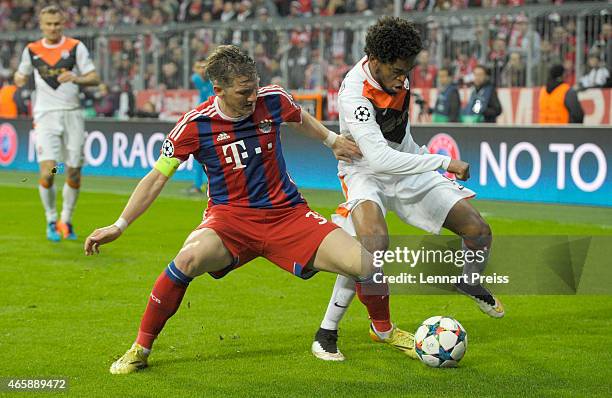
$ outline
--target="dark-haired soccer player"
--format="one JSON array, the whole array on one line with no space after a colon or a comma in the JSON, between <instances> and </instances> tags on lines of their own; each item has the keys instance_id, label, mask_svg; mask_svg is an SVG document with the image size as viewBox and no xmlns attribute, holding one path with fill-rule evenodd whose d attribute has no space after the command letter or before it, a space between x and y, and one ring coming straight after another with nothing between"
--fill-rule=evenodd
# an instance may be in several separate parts
<instances>
[{"instance_id":1,"label":"dark-haired soccer player","mask_svg":"<svg viewBox=\"0 0 612 398\"><path fill-rule=\"evenodd\" d=\"M201 225L188 236L182 248L155 282L134 345L110 367L111 374L130 373L146 367L152 344L168 320L177 310L189 284L196 277L208 272L217 279L257 257L264 257L285 270L306 280L320 270L346 275L361 285L374 285L372 256L363 250L358 241L314 211L310 209L287 172L281 149L280 124L288 123L299 132L322 141L329 145L337 158L346 162L361 155L353 142L330 131L295 104L290 96L278 85L259 88L255 62L236 46L219 46L207 59L207 68L216 95L183 116L168 135L162 146L162 153L151 172L140 181L120 217L114 224L94 231L85 242L86 255L97 253L99 246L116 240L127 227L150 206L179 165L192 154L205 167L209 183L209 203ZM379 302L364 302L371 316L389 309Z\"/></svg>"},{"instance_id":2,"label":"dark-haired soccer player","mask_svg":"<svg viewBox=\"0 0 612 398\"><path fill-rule=\"evenodd\" d=\"M387 210L392 210L405 222L437 235L443 226L462 237L465 250L489 250L492 238L490 227L466 199L475 195L472 191L439 174L436 170L441 169L454 173L460 181L469 178L469 165L461 160L454 160L447 156L428 153L425 147L420 148L411 137L409 126L409 91L408 76L415 63L415 58L423 48L420 36L411 23L399 18L383 17L367 31L365 55L345 77L339 92L340 134L355 139L364 157L350 164L339 161L339 174L346 199L332 219L346 231L357 236L369 253L388 249L389 239L385 216ZM326 360L342 361L344 357L337 347L337 326L357 291L363 302L362 288L348 278L338 276L327 311L313 342L312 351L316 357ZM505 314L501 303L483 286L477 282L470 284L459 284L457 288L475 300L482 311L493 317L501 317ZM389 319L372 319L370 335L374 341L387 340L395 330ZM463 273L470 276L478 274L484 269L486 261L465 264ZM400 345L395 346L415 358L414 351ZM382 294L377 299L388 302L388 295Z\"/></svg>"}]
</instances>

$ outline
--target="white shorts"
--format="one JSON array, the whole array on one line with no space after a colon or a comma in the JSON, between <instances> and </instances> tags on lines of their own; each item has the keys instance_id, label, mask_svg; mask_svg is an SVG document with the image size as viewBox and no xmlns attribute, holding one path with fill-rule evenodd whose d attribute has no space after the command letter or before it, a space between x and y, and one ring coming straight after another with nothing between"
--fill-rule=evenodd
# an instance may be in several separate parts
<instances>
[{"instance_id":1,"label":"white shorts","mask_svg":"<svg viewBox=\"0 0 612 398\"><path fill-rule=\"evenodd\" d=\"M84 157L83 151L85 140L85 131L83 112L80 108L74 110L64 110L48 111L43 113L35 119L36 146L38 162L49 160L53 160L57 162L64 162L68 167L75 168L83 167Z\"/></svg>"},{"instance_id":2,"label":"white shorts","mask_svg":"<svg viewBox=\"0 0 612 398\"><path fill-rule=\"evenodd\" d=\"M350 213L361 202L370 200L378 204L384 215L389 211L394 211L404 222L434 234L439 234L443 224L451 208L461 199L475 197L475 192L434 171L413 175L404 176L372 174L370 170L364 171L360 168L352 167L339 174L347 201L339 206L336 214L332 215L332 221L342 228L351 235L356 236Z\"/></svg>"}]
</instances>

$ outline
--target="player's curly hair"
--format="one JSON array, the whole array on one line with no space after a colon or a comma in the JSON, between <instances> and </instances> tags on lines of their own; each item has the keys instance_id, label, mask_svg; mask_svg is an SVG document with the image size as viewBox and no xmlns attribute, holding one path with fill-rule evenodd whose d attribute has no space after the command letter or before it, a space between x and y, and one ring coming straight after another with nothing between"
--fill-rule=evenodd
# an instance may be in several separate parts
<instances>
[{"instance_id":1,"label":"player's curly hair","mask_svg":"<svg viewBox=\"0 0 612 398\"><path fill-rule=\"evenodd\" d=\"M419 33L416 29L413 24L401 18L385 16L379 19L376 24L371 26L367 31L366 42L364 50L369 58L375 58L383 63L392 63L399 59L405 60L418 54L423 48L423 44Z\"/></svg>"},{"instance_id":2,"label":"player's curly hair","mask_svg":"<svg viewBox=\"0 0 612 398\"><path fill-rule=\"evenodd\" d=\"M227 87L232 85L235 78L239 76L247 76L257 80L257 74L256 65L253 59L246 53L238 47L233 45L219 45L209 56L206 61L206 67L207 73L212 82L222 87Z\"/></svg>"}]
</instances>

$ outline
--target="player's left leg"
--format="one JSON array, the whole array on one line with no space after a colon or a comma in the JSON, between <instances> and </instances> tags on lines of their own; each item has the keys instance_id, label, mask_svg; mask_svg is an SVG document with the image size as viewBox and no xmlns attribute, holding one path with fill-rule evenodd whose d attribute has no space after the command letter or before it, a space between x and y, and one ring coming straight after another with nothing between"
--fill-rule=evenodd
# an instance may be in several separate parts
<instances>
[{"instance_id":1,"label":"player's left leg","mask_svg":"<svg viewBox=\"0 0 612 398\"><path fill-rule=\"evenodd\" d=\"M355 295L356 289L360 301L366 305L371 322L370 329L370 336L374 341L386 343L402 351L408 355L413 356L414 339L413 335L398 328L391 323L389 304L389 290L387 284L377 284L375 292L370 288L365 291L351 279L344 276L338 275L325 315L312 346L312 352L318 358L325 360L343 360L344 357L337 347L337 332L339 323ZM353 230L363 247L370 253L387 250L389 243L388 231L382 205L372 200L363 200L353 207L349 217L339 223L346 231Z\"/></svg>"},{"instance_id":2,"label":"player's left leg","mask_svg":"<svg viewBox=\"0 0 612 398\"><path fill-rule=\"evenodd\" d=\"M66 174L66 178L62 193L62 210L60 220L57 224L57 228L64 239L73 240L77 239L72 223L72 217L80 191L81 177L81 168L67 167Z\"/></svg>"},{"instance_id":3,"label":"player's left leg","mask_svg":"<svg viewBox=\"0 0 612 398\"><path fill-rule=\"evenodd\" d=\"M502 303L486 288L480 282L480 277L486 266L492 241L492 233L490 227L480 214L466 199L461 199L450 209L443 226L462 237L462 246L465 251L480 251L483 255L484 259L481 261L475 260L471 262L466 262L463 268L463 273L468 282L463 282L456 285L458 290L475 300L481 310L488 315L495 318L500 318L504 316L504 309ZM474 256L474 258L480 258L480 256Z\"/></svg>"},{"instance_id":4,"label":"player's left leg","mask_svg":"<svg viewBox=\"0 0 612 398\"><path fill-rule=\"evenodd\" d=\"M37 116L34 121L36 141L36 153L39 166L39 192L41 201L45 210L46 222L47 222L46 231L47 239L56 242L60 241L61 237L57 230L56 189L54 183L54 178L57 171L57 161L61 159L62 143L62 129L60 111L49 111Z\"/></svg>"},{"instance_id":5,"label":"player's left leg","mask_svg":"<svg viewBox=\"0 0 612 398\"><path fill-rule=\"evenodd\" d=\"M63 133L63 141L65 157L66 173L66 179L63 189L63 203L60 221L58 223L58 230L64 239L76 240L76 235L72 223L72 217L80 191L81 179L81 168L84 162L84 146L85 142L84 121L81 110L62 111L64 132Z\"/></svg>"},{"instance_id":6,"label":"player's left leg","mask_svg":"<svg viewBox=\"0 0 612 398\"><path fill-rule=\"evenodd\" d=\"M136 340L130 349L120 358L111 365L110 372L114 374L125 374L135 372L148 366L148 357L154 341L163 329L166 323L178 310L185 293L191 281L196 277L206 272L212 272L221 270L231 264L234 258L217 233L208 227L192 232L186 240L182 248L174 259L158 277L149 296L148 302L144 313L141 322Z\"/></svg>"},{"instance_id":7,"label":"player's left leg","mask_svg":"<svg viewBox=\"0 0 612 398\"><path fill-rule=\"evenodd\" d=\"M388 321L389 308L388 295L380 295L381 290L388 291L388 286L382 282L382 271L373 265L373 256L361 244L342 229L337 229L327 235L320 245L312 262L314 268L347 276L355 280L357 291L367 292L374 292L378 300L371 300L367 294L358 294L360 301L364 304L373 320L382 312ZM387 343L401 350L411 357L416 357L414 350L414 336L393 326L383 337L380 333L372 330L370 334L373 340ZM341 356L334 360L342 360Z\"/></svg>"},{"instance_id":8,"label":"player's left leg","mask_svg":"<svg viewBox=\"0 0 612 398\"><path fill-rule=\"evenodd\" d=\"M54 178L56 167L56 160L41 160L39 163L39 172L40 176L39 181L39 194L44 208L47 223L46 230L47 239L54 242L59 242L61 237L57 230L56 190L54 184Z\"/></svg>"}]
</instances>

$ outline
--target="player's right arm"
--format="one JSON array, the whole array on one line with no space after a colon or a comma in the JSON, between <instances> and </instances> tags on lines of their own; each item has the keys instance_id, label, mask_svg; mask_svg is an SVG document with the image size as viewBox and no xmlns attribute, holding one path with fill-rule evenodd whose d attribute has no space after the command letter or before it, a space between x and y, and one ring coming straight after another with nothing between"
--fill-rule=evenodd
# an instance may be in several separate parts
<instances>
[{"instance_id":1,"label":"player's right arm","mask_svg":"<svg viewBox=\"0 0 612 398\"><path fill-rule=\"evenodd\" d=\"M33 71L33 68L29 51L28 47L26 46L23 51L20 63L17 70L14 75L14 82L17 87L22 87L27 83L28 77Z\"/></svg>"},{"instance_id":2,"label":"player's right arm","mask_svg":"<svg viewBox=\"0 0 612 398\"><path fill-rule=\"evenodd\" d=\"M457 177L469 176L468 171L469 166L465 162L454 160L447 156L436 154L415 154L398 151L390 147L384 137L380 128L375 119L375 111L371 103L364 97L351 92L346 88L340 95L338 101L341 108L344 121L351 135L357 143L365 159L373 171L377 173L400 175L418 174L430 171L434 171L441 168L457 174Z\"/></svg>"},{"instance_id":3,"label":"player's right arm","mask_svg":"<svg viewBox=\"0 0 612 398\"><path fill-rule=\"evenodd\" d=\"M159 195L166 183L182 163L198 148L198 141L197 128L194 123L188 123L184 115L162 144L162 152L154 167L139 183L133 192L119 219L113 224L96 230L85 240L84 249L86 255L92 255L99 252L99 246L116 240L129 225L145 212Z\"/></svg>"}]
</instances>

